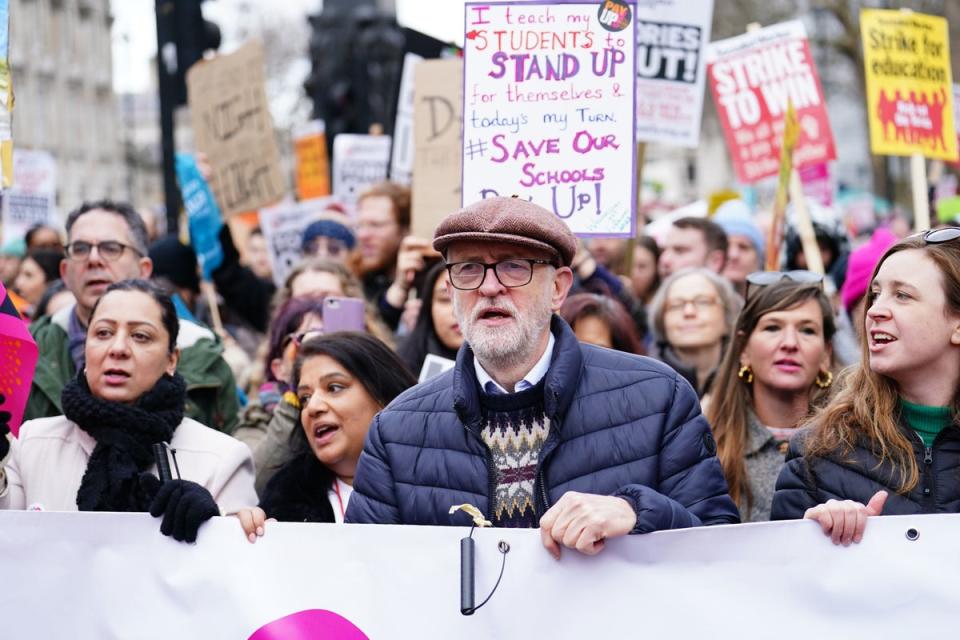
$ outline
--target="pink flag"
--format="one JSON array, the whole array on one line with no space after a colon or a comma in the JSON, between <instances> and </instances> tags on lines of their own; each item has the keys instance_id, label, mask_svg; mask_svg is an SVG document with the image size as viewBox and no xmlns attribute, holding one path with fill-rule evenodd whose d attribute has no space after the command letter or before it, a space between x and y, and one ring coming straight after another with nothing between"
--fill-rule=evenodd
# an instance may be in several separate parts
<instances>
[{"instance_id":1,"label":"pink flag","mask_svg":"<svg viewBox=\"0 0 960 640\"><path fill-rule=\"evenodd\" d=\"M27 401L38 356L38 349L25 323L20 316L2 284L0 284L0 394L2 398L0 410L10 412L11 416L9 426L14 436L18 434L23 415L23 411Z\"/></svg>"}]
</instances>

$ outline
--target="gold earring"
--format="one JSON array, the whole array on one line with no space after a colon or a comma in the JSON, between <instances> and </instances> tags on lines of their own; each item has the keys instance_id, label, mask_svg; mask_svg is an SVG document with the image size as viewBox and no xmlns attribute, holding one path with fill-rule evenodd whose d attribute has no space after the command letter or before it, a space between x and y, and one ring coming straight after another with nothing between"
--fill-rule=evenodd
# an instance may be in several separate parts
<instances>
[{"instance_id":1,"label":"gold earring","mask_svg":"<svg viewBox=\"0 0 960 640\"><path fill-rule=\"evenodd\" d=\"M833 381L833 374L828 370L819 372L814 382L819 388L824 389L830 387ZM820 377L823 376L823 379Z\"/></svg>"},{"instance_id":2,"label":"gold earring","mask_svg":"<svg viewBox=\"0 0 960 640\"><path fill-rule=\"evenodd\" d=\"M754 380L754 376L751 367L748 365L744 365L738 370L737 376L747 384L751 384Z\"/></svg>"}]
</instances>

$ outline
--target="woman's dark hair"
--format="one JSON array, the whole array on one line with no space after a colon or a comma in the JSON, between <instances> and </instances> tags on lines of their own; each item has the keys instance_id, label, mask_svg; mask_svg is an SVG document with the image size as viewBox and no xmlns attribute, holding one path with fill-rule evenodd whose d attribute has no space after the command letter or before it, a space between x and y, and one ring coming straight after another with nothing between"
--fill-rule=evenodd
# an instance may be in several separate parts
<instances>
[{"instance_id":1,"label":"woman's dark hair","mask_svg":"<svg viewBox=\"0 0 960 640\"><path fill-rule=\"evenodd\" d=\"M432 312L433 294L437 281L444 273L445 266L442 262L435 265L426 273L421 291L422 304L414 328L397 349L397 353L411 371L419 372L427 355L432 354L452 360L456 358L457 350L446 347L441 341L435 330Z\"/></svg>"},{"instance_id":2,"label":"woman's dark hair","mask_svg":"<svg viewBox=\"0 0 960 640\"><path fill-rule=\"evenodd\" d=\"M337 332L309 339L301 346L294 364L293 377L293 389L298 388L304 363L311 358L323 355L332 358L345 368L350 375L357 379L379 406L383 408L402 392L416 384L417 380L407 367L392 350L375 337L360 332ZM291 436L292 449L302 453L308 445L300 419Z\"/></svg>"},{"instance_id":3,"label":"woman's dark hair","mask_svg":"<svg viewBox=\"0 0 960 640\"><path fill-rule=\"evenodd\" d=\"M661 249L653 237L644 235L637 238L635 248L643 248L652 254L654 258L654 266L658 265ZM654 268L654 279L650 286L650 293L654 292L660 287L661 279L659 270Z\"/></svg>"},{"instance_id":4,"label":"woman's dark hair","mask_svg":"<svg viewBox=\"0 0 960 640\"><path fill-rule=\"evenodd\" d=\"M64 257L64 252L55 249L45 248L39 248L31 250L27 253L26 258L31 259L40 267L44 274L45 282L49 283L59 278L59 266Z\"/></svg>"},{"instance_id":5,"label":"woman's dark hair","mask_svg":"<svg viewBox=\"0 0 960 640\"><path fill-rule=\"evenodd\" d=\"M613 348L623 352L642 355L645 351L632 318L620 302L613 298L591 293L578 293L568 298L563 304L560 310L559 314L573 329L578 321L588 317L596 317L605 323L609 329Z\"/></svg>"},{"instance_id":6,"label":"woman's dark hair","mask_svg":"<svg viewBox=\"0 0 960 640\"><path fill-rule=\"evenodd\" d=\"M275 359L281 358L285 345L285 338L299 327L307 315L312 313L321 317L323 312L323 300L318 298L290 298L278 307L270 324L268 338L268 349L264 362L264 370L265 380L272 382L277 382L269 364Z\"/></svg>"},{"instance_id":7,"label":"woman's dark hair","mask_svg":"<svg viewBox=\"0 0 960 640\"><path fill-rule=\"evenodd\" d=\"M58 294L66 290L66 286L62 280L58 279L49 282L35 308L33 319L35 320L48 315L47 309L51 300Z\"/></svg>"},{"instance_id":8,"label":"woman's dark hair","mask_svg":"<svg viewBox=\"0 0 960 640\"><path fill-rule=\"evenodd\" d=\"M109 293L116 291L137 291L147 294L159 305L161 312L161 321L168 334L168 353L174 352L179 331L179 320L176 313L176 309L169 293L155 283L141 279L130 279L111 284L100 297L94 305L90 315L91 324L100 303Z\"/></svg>"}]
</instances>

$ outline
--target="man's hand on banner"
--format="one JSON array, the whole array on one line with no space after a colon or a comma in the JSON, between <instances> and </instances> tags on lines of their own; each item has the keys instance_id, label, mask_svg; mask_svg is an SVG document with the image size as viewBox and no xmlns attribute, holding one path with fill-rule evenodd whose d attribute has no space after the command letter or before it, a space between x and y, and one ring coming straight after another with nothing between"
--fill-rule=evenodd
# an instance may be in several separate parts
<instances>
[{"instance_id":1,"label":"man's hand on banner","mask_svg":"<svg viewBox=\"0 0 960 640\"><path fill-rule=\"evenodd\" d=\"M606 539L625 535L635 528L637 516L632 506L624 498L588 494L569 491L543 515L540 521L541 536L544 546L556 559L560 558L561 546L573 548L588 555L595 555L604 548Z\"/></svg>"},{"instance_id":2,"label":"man's hand on banner","mask_svg":"<svg viewBox=\"0 0 960 640\"><path fill-rule=\"evenodd\" d=\"M875 493L866 505L850 500L841 501L833 499L809 509L804 513L804 519L809 519L817 521L825 534L831 537L833 543L848 546L852 542L857 543L861 542L868 517L880 515L888 495L886 491L881 490Z\"/></svg>"}]
</instances>

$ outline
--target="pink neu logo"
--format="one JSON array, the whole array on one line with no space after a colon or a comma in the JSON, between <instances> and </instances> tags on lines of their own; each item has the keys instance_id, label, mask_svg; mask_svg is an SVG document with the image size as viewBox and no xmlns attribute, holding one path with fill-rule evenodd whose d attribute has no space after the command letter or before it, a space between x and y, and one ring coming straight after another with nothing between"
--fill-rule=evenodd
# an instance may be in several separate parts
<instances>
[{"instance_id":1,"label":"pink neu logo","mask_svg":"<svg viewBox=\"0 0 960 640\"><path fill-rule=\"evenodd\" d=\"M369 640L367 636L357 627L345 618L331 611L316 609L310 609L291 614L262 626L247 640Z\"/></svg>"}]
</instances>

